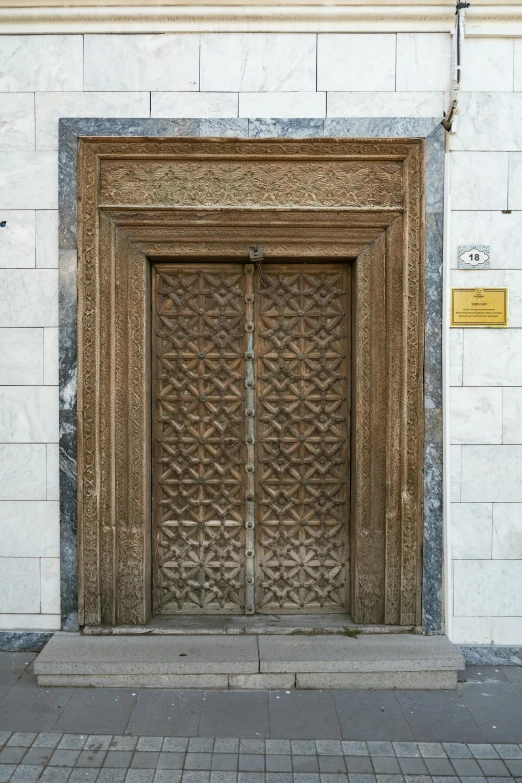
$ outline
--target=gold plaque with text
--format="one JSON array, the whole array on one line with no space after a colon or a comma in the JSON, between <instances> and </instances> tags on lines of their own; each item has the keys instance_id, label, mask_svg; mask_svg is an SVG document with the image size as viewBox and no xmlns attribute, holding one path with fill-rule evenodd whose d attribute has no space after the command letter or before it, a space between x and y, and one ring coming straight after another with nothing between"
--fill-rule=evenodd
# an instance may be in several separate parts
<instances>
[{"instance_id":1,"label":"gold plaque with text","mask_svg":"<svg viewBox=\"0 0 522 783\"><path fill-rule=\"evenodd\" d=\"M508 323L508 288L451 288L451 327L506 327Z\"/></svg>"}]
</instances>

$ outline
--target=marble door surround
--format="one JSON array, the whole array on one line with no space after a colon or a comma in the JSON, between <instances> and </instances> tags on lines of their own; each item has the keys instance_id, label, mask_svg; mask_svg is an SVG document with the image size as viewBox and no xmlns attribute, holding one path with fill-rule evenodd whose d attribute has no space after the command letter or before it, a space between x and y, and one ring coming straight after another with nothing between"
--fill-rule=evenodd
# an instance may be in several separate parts
<instances>
[{"instance_id":1,"label":"marble door surround","mask_svg":"<svg viewBox=\"0 0 522 783\"><path fill-rule=\"evenodd\" d=\"M150 510L150 261L216 257L247 261L248 246L262 243L267 257L353 261L353 343L351 572L351 614L355 622L416 626L435 633L442 630L442 401L441 364L443 133L437 120L324 120L320 121L60 120L60 242L61 552L63 629L148 623L151 615Z\"/></svg>"}]
</instances>

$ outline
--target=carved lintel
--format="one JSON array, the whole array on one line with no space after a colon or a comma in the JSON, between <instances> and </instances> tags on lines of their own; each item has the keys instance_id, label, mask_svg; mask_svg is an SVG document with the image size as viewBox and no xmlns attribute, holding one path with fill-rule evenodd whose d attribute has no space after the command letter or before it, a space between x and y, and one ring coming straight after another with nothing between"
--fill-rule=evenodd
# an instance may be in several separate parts
<instances>
[{"instance_id":1,"label":"carved lintel","mask_svg":"<svg viewBox=\"0 0 522 783\"><path fill-rule=\"evenodd\" d=\"M103 205L126 204L141 204L149 206L186 207L287 207L291 205L321 207L358 207L398 209L402 207L402 166L400 162L365 161L363 166L357 161L338 160L334 167L330 161L318 160L284 160L273 161L242 159L222 160L217 158L208 160L151 161L146 163L134 161L104 160L101 167L100 198Z\"/></svg>"}]
</instances>

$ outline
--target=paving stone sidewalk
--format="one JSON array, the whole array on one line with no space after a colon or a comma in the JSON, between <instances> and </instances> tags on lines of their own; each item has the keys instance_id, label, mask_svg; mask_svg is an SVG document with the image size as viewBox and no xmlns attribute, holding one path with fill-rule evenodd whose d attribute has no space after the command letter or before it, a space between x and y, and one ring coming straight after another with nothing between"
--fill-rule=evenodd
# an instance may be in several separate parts
<instances>
[{"instance_id":1,"label":"paving stone sidewalk","mask_svg":"<svg viewBox=\"0 0 522 783\"><path fill-rule=\"evenodd\" d=\"M469 667L458 691L374 691L364 690L310 691L217 691L165 689L38 688L32 669L33 654L0 652L0 783L179 783L445 783L522 782L522 667Z\"/></svg>"},{"instance_id":2,"label":"paving stone sidewalk","mask_svg":"<svg viewBox=\"0 0 522 783\"><path fill-rule=\"evenodd\" d=\"M53 783L404 783L482 783L515 780L522 783L522 746L517 744L463 743L429 743L373 741L310 740L160 737L123 735L118 736L47 733L3 732L0 736L0 783L32 783L38 781Z\"/></svg>"}]
</instances>

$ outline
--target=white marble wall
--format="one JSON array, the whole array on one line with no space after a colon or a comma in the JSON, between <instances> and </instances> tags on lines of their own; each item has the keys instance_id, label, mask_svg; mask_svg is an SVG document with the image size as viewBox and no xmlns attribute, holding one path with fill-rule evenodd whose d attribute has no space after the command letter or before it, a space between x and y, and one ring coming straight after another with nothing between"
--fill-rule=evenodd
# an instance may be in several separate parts
<instances>
[{"instance_id":1,"label":"white marble wall","mask_svg":"<svg viewBox=\"0 0 522 783\"><path fill-rule=\"evenodd\" d=\"M450 85L451 41L447 34L181 34L0 36L0 219L7 223L0 231L0 601L0 628L57 628L59 624L59 564L57 382L57 125L59 117L208 117L441 116ZM447 452L451 465L453 592L447 602L454 642L522 644L522 275L522 40L500 38L467 40L459 117L451 144L451 283L455 285L505 285L510 287L510 328L505 330L450 330L451 432ZM457 272L457 244L474 242L492 244L492 272Z\"/></svg>"},{"instance_id":2,"label":"white marble wall","mask_svg":"<svg viewBox=\"0 0 522 783\"><path fill-rule=\"evenodd\" d=\"M495 330L453 329L450 334L450 394L452 458L452 501L451 517L453 572L452 637L455 642L522 645L522 422L522 262L519 250L522 236L522 201L520 194L522 171L522 92L522 64L520 40L502 39L470 40L465 49L465 68L456 134L451 138L452 216L450 249L451 285L505 286L509 288L509 329ZM491 271L459 272L457 268L457 245L474 242L492 245Z\"/></svg>"}]
</instances>

